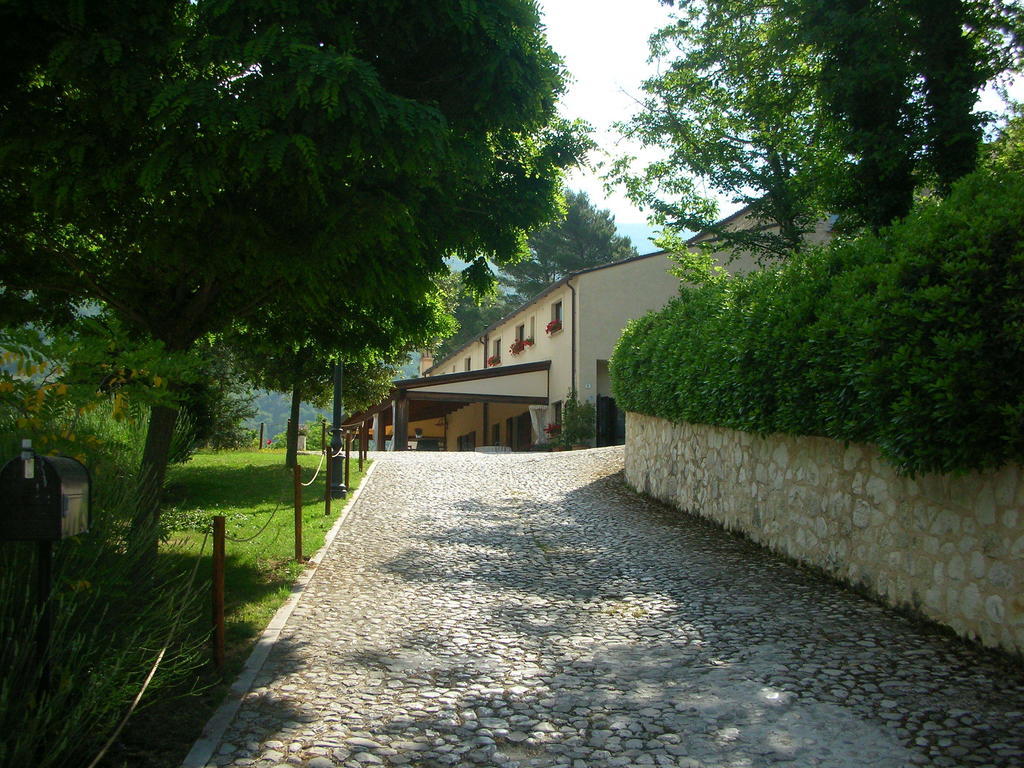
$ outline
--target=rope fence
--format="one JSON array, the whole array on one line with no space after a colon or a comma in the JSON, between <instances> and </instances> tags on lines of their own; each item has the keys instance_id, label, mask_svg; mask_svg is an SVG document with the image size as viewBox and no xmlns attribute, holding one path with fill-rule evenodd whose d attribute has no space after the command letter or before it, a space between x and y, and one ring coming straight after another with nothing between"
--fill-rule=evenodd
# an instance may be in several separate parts
<instances>
[{"instance_id":1,"label":"rope fence","mask_svg":"<svg viewBox=\"0 0 1024 768\"><path fill-rule=\"evenodd\" d=\"M199 552L190 574L188 585L181 598L181 604L175 610L175 617L166 639L144 679L140 689L132 701L126 713L87 768L95 768L102 761L121 734L128 722L135 712L154 678L172 643L181 623L185 607L189 605L189 598L211 534L213 523L211 518L210 526L206 528ZM317 468L309 481L297 483L295 488L296 508L301 502L301 487L311 486L317 479L327 458L339 458L347 452L342 447L336 454L332 454L329 447L325 445ZM238 544L251 543L266 531L284 504L282 492L276 505L258 531L250 536L242 538L230 536L224 533L223 539ZM297 547L301 545L301 528L297 528ZM296 477L302 470L297 465L294 470Z\"/></svg>"},{"instance_id":2,"label":"rope fence","mask_svg":"<svg viewBox=\"0 0 1024 768\"><path fill-rule=\"evenodd\" d=\"M326 457L328 452L328 448L324 448L324 449L321 453L321 458L318 466L313 476L309 482L302 483L303 486L307 487L313 484L317 478L323 466Z\"/></svg>"}]
</instances>

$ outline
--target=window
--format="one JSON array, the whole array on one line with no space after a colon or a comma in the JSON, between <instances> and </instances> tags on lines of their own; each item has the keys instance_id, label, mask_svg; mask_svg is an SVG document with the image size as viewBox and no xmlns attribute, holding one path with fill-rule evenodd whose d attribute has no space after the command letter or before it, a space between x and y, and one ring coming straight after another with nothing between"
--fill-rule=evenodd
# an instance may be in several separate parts
<instances>
[{"instance_id":1,"label":"window","mask_svg":"<svg viewBox=\"0 0 1024 768\"><path fill-rule=\"evenodd\" d=\"M561 301L551 304L551 319L544 330L547 335L552 335L561 331L563 326L563 306Z\"/></svg>"},{"instance_id":2,"label":"window","mask_svg":"<svg viewBox=\"0 0 1024 768\"><path fill-rule=\"evenodd\" d=\"M501 428L500 423L496 423L492 425L492 445L496 446L501 444Z\"/></svg>"},{"instance_id":3,"label":"window","mask_svg":"<svg viewBox=\"0 0 1024 768\"><path fill-rule=\"evenodd\" d=\"M536 339L535 330L535 316L531 316L529 322L529 338Z\"/></svg>"},{"instance_id":4,"label":"window","mask_svg":"<svg viewBox=\"0 0 1024 768\"><path fill-rule=\"evenodd\" d=\"M552 423L558 424L562 424L562 401L557 401L552 405L553 411L553 418Z\"/></svg>"},{"instance_id":5,"label":"window","mask_svg":"<svg viewBox=\"0 0 1024 768\"><path fill-rule=\"evenodd\" d=\"M525 324L521 324L516 327L515 334L515 340L521 342L526 338L525 333Z\"/></svg>"},{"instance_id":6,"label":"window","mask_svg":"<svg viewBox=\"0 0 1024 768\"><path fill-rule=\"evenodd\" d=\"M472 368L472 361L471 357L466 357L464 363L464 370L469 372ZM454 373L454 367L453 370Z\"/></svg>"}]
</instances>

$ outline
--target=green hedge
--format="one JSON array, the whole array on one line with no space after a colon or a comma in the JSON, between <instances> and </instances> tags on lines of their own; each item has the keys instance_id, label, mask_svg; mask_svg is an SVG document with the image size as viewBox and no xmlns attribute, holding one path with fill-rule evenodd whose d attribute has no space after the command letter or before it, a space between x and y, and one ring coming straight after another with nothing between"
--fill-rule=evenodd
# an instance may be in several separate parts
<instances>
[{"instance_id":1,"label":"green hedge","mask_svg":"<svg viewBox=\"0 0 1024 768\"><path fill-rule=\"evenodd\" d=\"M764 434L777 432L873 443L902 472L977 470L1024 460L1024 175L1018 162L964 178L944 202L922 202L905 221L878 235L866 235L798 256L782 265L738 278L712 274L700 287L687 287L663 309L629 324L610 363L615 397L622 408L675 421L718 425Z\"/></svg>"}]
</instances>

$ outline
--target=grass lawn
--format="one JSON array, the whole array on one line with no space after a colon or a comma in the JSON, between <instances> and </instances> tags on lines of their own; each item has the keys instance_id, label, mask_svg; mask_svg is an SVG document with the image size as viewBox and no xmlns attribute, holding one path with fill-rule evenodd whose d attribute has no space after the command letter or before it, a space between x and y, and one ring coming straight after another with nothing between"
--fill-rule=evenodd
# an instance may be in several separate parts
<instances>
[{"instance_id":1,"label":"grass lawn","mask_svg":"<svg viewBox=\"0 0 1024 768\"><path fill-rule=\"evenodd\" d=\"M191 572L213 515L226 516L225 616L226 620L226 663L223 681L209 668L200 671L193 687L203 689L197 693L183 691L180 698L149 702L132 720L121 740L122 749L103 764L107 767L176 768L227 689L226 685L237 676L256 639L288 595L292 584L305 566L294 562L294 510L292 498L292 472L284 467L284 450L202 453L170 472L163 515L173 532L160 556L173 562L184 572ZM331 517L324 516L325 467L313 483L303 489L303 554L306 559L318 550L347 500L333 500ZM204 594L210 594L212 533L206 544L195 580ZM208 633L210 626L210 601L202 598L196 608L202 613L194 631ZM320 456L299 456L303 482L309 482L320 461ZM353 490L362 480L355 458L350 463L350 484ZM242 543L231 539L247 539L260 532L253 541Z\"/></svg>"}]
</instances>

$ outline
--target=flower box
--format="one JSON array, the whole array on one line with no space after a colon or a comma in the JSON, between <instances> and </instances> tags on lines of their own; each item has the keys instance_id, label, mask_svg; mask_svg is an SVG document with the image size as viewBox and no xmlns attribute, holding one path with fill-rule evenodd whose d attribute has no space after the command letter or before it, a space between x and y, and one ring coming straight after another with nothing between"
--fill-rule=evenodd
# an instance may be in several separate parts
<instances>
[{"instance_id":1,"label":"flower box","mask_svg":"<svg viewBox=\"0 0 1024 768\"><path fill-rule=\"evenodd\" d=\"M497 355L493 355L488 357L485 364L489 367L498 366L501 362L501 358Z\"/></svg>"},{"instance_id":2,"label":"flower box","mask_svg":"<svg viewBox=\"0 0 1024 768\"><path fill-rule=\"evenodd\" d=\"M561 320L552 320L546 326L545 331L549 336L557 332L562 330L562 324Z\"/></svg>"},{"instance_id":3,"label":"flower box","mask_svg":"<svg viewBox=\"0 0 1024 768\"><path fill-rule=\"evenodd\" d=\"M523 339L521 340L516 340L510 345L509 350L512 355L517 355L523 352L527 348L534 345L534 339Z\"/></svg>"}]
</instances>

